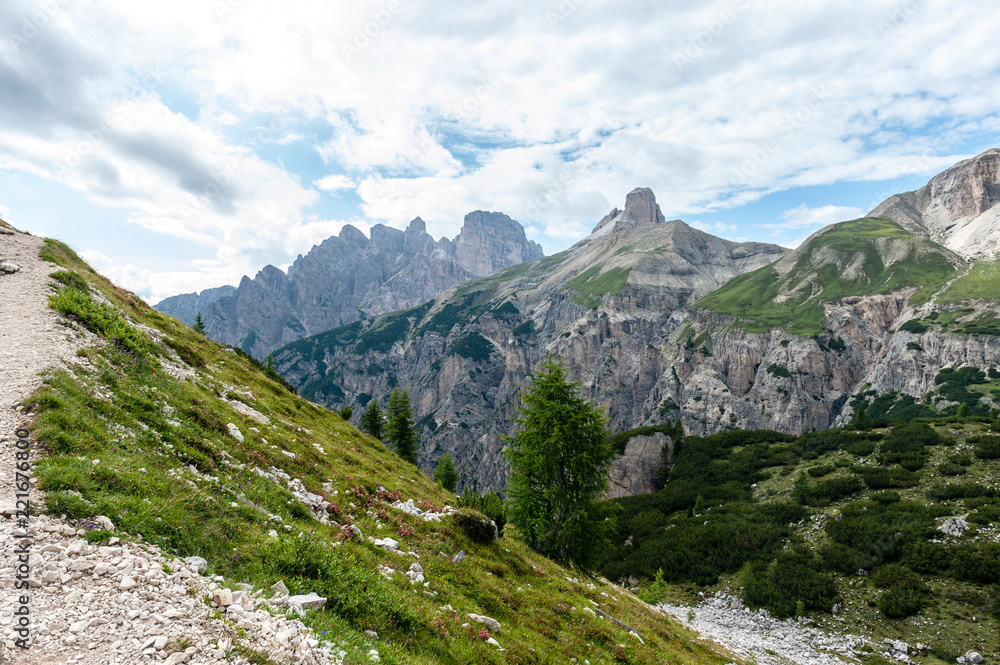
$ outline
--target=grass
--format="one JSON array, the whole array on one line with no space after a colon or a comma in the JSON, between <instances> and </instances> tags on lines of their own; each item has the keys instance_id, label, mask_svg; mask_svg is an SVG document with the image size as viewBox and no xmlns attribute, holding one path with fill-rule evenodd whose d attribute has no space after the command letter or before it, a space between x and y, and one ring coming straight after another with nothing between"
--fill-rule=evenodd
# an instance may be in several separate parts
<instances>
[{"instance_id":1,"label":"grass","mask_svg":"<svg viewBox=\"0 0 1000 665\"><path fill-rule=\"evenodd\" d=\"M996 300L1000 295L997 290L997 284L1000 279L1000 261L978 261L973 264L968 273L957 279L942 292L937 298L937 302L944 304L959 304L970 300L981 299Z\"/></svg>"},{"instance_id":2,"label":"grass","mask_svg":"<svg viewBox=\"0 0 1000 665\"><path fill-rule=\"evenodd\" d=\"M572 301L589 309L596 309L599 305L604 294L617 295L626 284L631 268L613 268L602 273L603 263L588 269L567 283L566 288L575 290L578 294Z\"/></svg>"},{"instance_id":3,"label":"grass","mask_svg":"<svg viewBox=\"0 0 1000 665\"><path fill-rule=\"evenodd\" d=\"M328 598L326 609L306 615L304 623L316 636L324 631L359 661L375 645L384 663L539 663L589 659L591 663L652 662L719 664L729 662L627 592L599 579L587 579L529 551L510 524L499 544L481 544L468 536L457 521L425 522L386 505L396 498L413 499L426 509L457 501L417 470L331 412L301 399L265 375L257 364L151 308L95 273L65 245L48 240L43 254L73 276L63 281L53 301L65 307L68 326L102 332L106 341L81 352L88 362L70 370L50 371L42 388L25 402L40 450L36 471L48 512L87 521L100 513L112 518L120 538L154 543L169 556L203 556L212 575L224 575L228 585L246 582L263 589L281 578L293 593L316 591ZM351 523L368 536L394 538L419 555L428 586L413 586L402 574L412 559L399 557L345 535ZM274 476L275 468L332 504L327 515L340 525L326 524ZM462 625L470 611L500 620L502 653ZM644 645L610 622L596 619L581 610L594 605L644 634ZM232 409L225 396L238 394L271 420L266 426ZM130 325L139 322L173 341L164 346ZM228 423L236 424L245 438L242 444L228 434ZM379 565L400 571L389 580L379 574ZM99 292L111 303L97 308L92 297ZM364 635L365 629L379 632L378 645ZM254 646L248 637L239 648L251 653ZM354 332L336 332L348 345ZM461 550L467 555L459 565L451 560ZM108 534L93 531L93 539L103 540Z\"/></svg>"},{"instance_id":4,"label":"grass","mask_svg":"<svg viewBox=\"0 0 1000 665\"><path fill-rule=\"evenodd\" d=\"M919 304L927 301L956 274L957 257L928 240L915 236L893 222L882 219L865 218L839 224L811 241L790 271L779 278L773 264L738 277L698 301L697 307L737 316L741 328L753 332L764 332L778 327L790 333L806 336L817 335L824 330L825 304L838 302L846 297L891 293L906 288L917 289L910 299L911 304ZM886 263L886 241L910 243L902 260ZM853 268L853 278L844 276L849 265Z\"/></svg>"}]
</instances>

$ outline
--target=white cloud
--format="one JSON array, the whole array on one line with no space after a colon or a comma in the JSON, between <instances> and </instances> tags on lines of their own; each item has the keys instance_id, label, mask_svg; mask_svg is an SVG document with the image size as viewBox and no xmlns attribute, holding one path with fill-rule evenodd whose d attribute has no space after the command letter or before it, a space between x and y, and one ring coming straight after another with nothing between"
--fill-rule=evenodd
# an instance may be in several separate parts
<instances>
[{"instance_id":1,"label":"white cloud","mask_svg":"<svg viewBox=\"0 0 1000 665\"><path fill-rule=\"evenodd\" d=\"M5 221L10 221L10 209L6 206L0 203L0 219L3 219Z\"/></svg>"},{"instance_id":2,"label":"white cloud","mask_svg":"<svg viewBox=\"0 0 1000 665\"><path fill-rule=\"evenodd\" d=\"M795 208L784 211L781 216L783 221L778 224L762 225L766 228L791 230L789 229L817 229L827 225L859 218L865 214L860 208L829 205L813 208L803 204Z\"/></svg>"},{"instance_id":3,"label":"white cloud","mask_svg":"<svg viewBox=\"0 0 1000 665\"><path fill-rule=\"evenodd\" d=\"M78 0L61 5L58 18L14 54L0 49L0 170L27 172L126 213L138 225L214 249L216 265L183 265L168 273L121 272L155 293L179 287L187 270L207 283L225 273L254 272L254 253L275 248L294 255L345 223L316 216L317 191L357 190L359 229L380 221L400 227L419 214L435 236L456 234L463 215L474 209L501 210L539 230L537 237L557 245L582 236L635 186L652 187L667 218L731 208L792 187L929 175L963 157L966 146L996 132L1000 93L993 76L1000 66L1000 12L985 12L975 3L912 2L902 14L897 0L846 0L840 3L789 3L722 0L700 3L609 2L537 4L528 0L489 0L443 9L427 0L403 0L393 12L384 0L285 0L279 12L265 2ZM833 206L795 208L773 226L791 232L862 214ZM273 118L296 118L299 123L262 141L240 146L238 128ZM326 175L290 162L276 148L302 146L326 160ZM0 8L0 35L17 28L34 3L10 0ZM79 166L59 169L83 145ZM726 237L751 230L711 227ZM126 247L113 264L129 266ZM337 212L330 217L351 218L355 211Z\"/></svg>"},{"instance_id":4,"label":"white cloud","mask_svg":"<svg viewBox=\"0 0 1000 665\"><path fill-rule=\"evenodd\" d=\"M355 187L355 183L351 179L346 176L338 174L331 174L313 182L315 187L324 191L333 192L343 189L350 189Z\"/></svg>"}]
</instances>

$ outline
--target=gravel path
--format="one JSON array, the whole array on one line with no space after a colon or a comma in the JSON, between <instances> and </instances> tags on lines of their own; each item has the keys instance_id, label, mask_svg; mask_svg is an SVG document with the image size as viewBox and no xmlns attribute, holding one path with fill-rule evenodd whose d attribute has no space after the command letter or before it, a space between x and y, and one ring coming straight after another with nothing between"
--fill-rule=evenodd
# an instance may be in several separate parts
<instances>
[{"instance_id":1,"label":"gravel path","mask_svg":"<svg viewBox=\"0 0 1000 665\"><path fill-rule=\"evenodd\" d=\"M766 611L752 611L744 607L738 597L721 592L694 607L663 604L657 606L691 628L750 661L765 665L842 665L846 662L857 662L860 654L856 650L866 644L865 638L851 635L831 635L792 619L780 620L770 616ZM887 656L905 663L910 662L906 655L907 645L901 643L874 645Z\"/></svg>"},{"instance_id":2,"label":"gravel path","mask_svg":"<svg viewBox=\"0 0 1000 665\"><path fill-rule=\"evenodd\" d=\"M248 587L228 595L220 590L221 579L199 575L200 562L164 558L156 548L115 539L105 547L88 545L74 523L35 514L24 524L18 524L15 479L18 432L33 425L18 404L41 385L44 372L75 362L84 362L75 352L88 338L60 325L60 317L48 307L50 274L58 268L38 257L43 240L19 233L10 234L0 224L0 263L19 267L13 274L0 267L0 549L0 663L103 665L142 663L219 663L247 663L232 651L232 639L241 627L255 650L268 654L275 662L326 665L339 662L347 654L331 644L314 641L299 623L269 611L281 601L268 602L265 595ZM26 606L29 618L29 649L17 648L17 609ZM30 568L27 589L14 588L25 557ZM31 484L32 513L39 513L43 497ZM220 598L218 608L205 606L204 595ZM227 620L208 618L211 610L219 609ZM39 453L31 441L30 457L36 463Z\"/></svg>"}]
</instances>

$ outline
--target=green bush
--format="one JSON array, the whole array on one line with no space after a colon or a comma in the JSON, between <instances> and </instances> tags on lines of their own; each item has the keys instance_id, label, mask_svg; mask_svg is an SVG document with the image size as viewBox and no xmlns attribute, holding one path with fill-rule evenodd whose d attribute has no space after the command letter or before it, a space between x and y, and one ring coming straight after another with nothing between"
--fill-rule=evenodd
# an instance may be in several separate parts
<instances>
[{"instance_id":1,"label":"green bush","mask_svg":"<svg viewBox=\"0 0 1000 665\"><path fill-rule=\"evenodd\" d=\"M507 505L495 492L491 491L481 494L469 487L465 487L462 494L457 501L457 506L470 508L483 514L495 523L497 528L497 536L502 538L507 518Z\"/></svg>"},{"instance_id":2,"label":"green bush","mask_svg":"<svg viewBox=\"0 0 1000 665\"><path fill-rule=\"evenodd\" d=\"M910 487L918 484L919 480L915 473L909 470L898 467L860 467L856 466L853 470L860 475L868 488L874 490L881 489Z\"/></svg>"},{"instance_id":3,"label":"green bush","mask_svg":"<svg viewBox=\"0 0 1000 665\"><path fill-rule=\"evenodd\" d=\"M803 549L780 552L775 561L768 564L759 561L746 564L741 574L741 597L748 606L766 609L775 616L784 617L800 614L804 611L829 611L839 598L833 578L821 571L821 562Z\"/></svg>"},{"instance_id":4,"label":"green bush","mask_svg":"<svg viewBox=\"0 0 1000 665\"><path fill-rule=\"evenodd\" d=\"M925 541L917 541L904 548L902 561L911 569L919 573L938 575L945 574L951 566L951 557L948 549L944 544Z\"/></svg>"},{"instance_id":5,"label":"green bush","mask_svg":"<svg viewBox=\"0 0 1000 665\"><path fill-rule=\"evenodd\" d=\"M1000 583L1000 543L977 543L962 545L954 548L952 558L952 569L955 577L982 583L993 584Z\"/></svg>"},{"instance_id":6,"label":"green bush","mask_svg":"<svg viewBox=\"0 0 1000 665\"><path fill-rule=\"evenodd\" d=\"M810 476L818 478L827 475L835 470L834 466L829 464L808 468L807 471Z\"/></svg>"},{"instance_id":7,"label":"green bush","mask_svg":"<svg viewBox=\"0 0 1000 665\"><path fill-rule=\"evenodd\" d=\"M980 459L1000 459L1000 436L983 436L975 445L975 456Z\"/></svg>"},{"instance_id":8,"label":"green bush","mask_svg":"<svg viewBox=\"0 0 1000 665\"><path fill-rule=\"evenodd\" d=\"M961 465L950 462L945 462L938 465L938 470L942 475L949 476L956 476L963 475L967 473L966 467Z\"/></svg>"},{"instance_id":9,"label":"green bush","mask_svg":"<svg viewBox=\"0 0 1000 665\"><path fill-rule=\"evenodd\" d=\"M469 509L463 509L451 515L451 518L471 540L478 543L485 544L495 543L498 536L498 531L493 522L480 513Z\"/></svg>"},{"instance_id":10,"label":"green bush","mask_svg":"<svg viewBox=\"0 0 1000 665\"><path fill-rule=\"evenodd\" d=\"M887 589L879 598L877 604L880 611L889 618L898 619L918 613L929 601L930 590L911 570L904 566L897 564L889 564L880 567L873 572L870 579L872 584L878 588Z\"/></svg>"}]
</instances>

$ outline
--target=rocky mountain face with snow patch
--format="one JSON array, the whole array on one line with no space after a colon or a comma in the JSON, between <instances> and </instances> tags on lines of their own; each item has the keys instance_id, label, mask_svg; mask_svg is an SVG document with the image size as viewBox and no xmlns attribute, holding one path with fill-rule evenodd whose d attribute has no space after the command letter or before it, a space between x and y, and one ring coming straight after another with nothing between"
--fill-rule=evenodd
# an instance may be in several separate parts
<instances>
[{"instance_id":1,"label":"rocky mountain face with snow patch","mask_svg":"<svg viewBox=\"0 0 1000 665\"><path fill-rule=\"evenodd\" d=\"M252 279L244 276L238 288L209 301L205 292L169 298L157 305L157 309L193 324L195 312L202 311L206 332L212 339L240 348L261 360L281 345L358 320L421 303L459 283L494 272L508 266L543 257L541 247L525 237L523 226L502 213L477 211L468 214L457 238L435 241L419 216L403 231L379 224L372 227L369 238L351 224L344 227L339 236L331 237L294 262L287 273L269 264Z\"/></svg>"}]
</instances>

